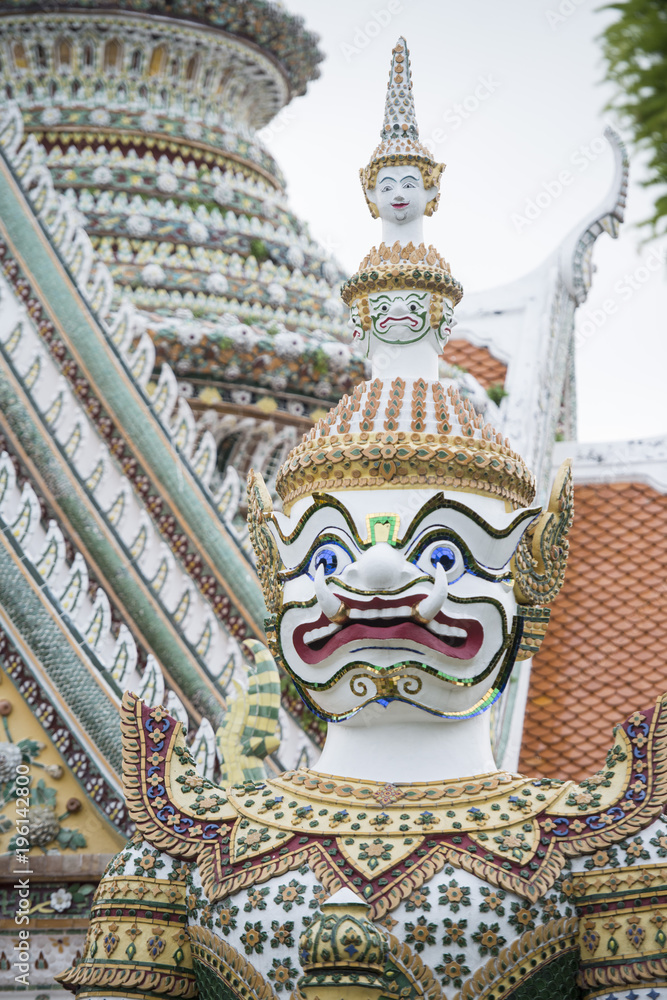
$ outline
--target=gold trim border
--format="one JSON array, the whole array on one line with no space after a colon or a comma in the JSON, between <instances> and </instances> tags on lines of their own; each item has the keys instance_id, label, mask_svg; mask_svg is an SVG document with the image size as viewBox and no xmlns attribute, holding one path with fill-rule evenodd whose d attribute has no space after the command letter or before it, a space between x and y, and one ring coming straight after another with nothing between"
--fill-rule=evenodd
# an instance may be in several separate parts
<instances>
[{"instance_id":1,"label":"gold trim border","mask_svg":"<svg viewBox=\"0 0 667 1000\"><path fill-rule=\"evenodd\" d=\"M195 959L216 975L218 979L238 996L253 1000L277 1000L277 995L271 986L252 964L226 941L207 929L198 925L190 925L189 930L193 960ZM233 981L243 986L242 992L234 987ZM231 976L231 981L225 975Z\"/></svg>"},{"instance_id":2,"label":"gold trim border","mask_svg":"<svg viewBox=\"0 0 667 1000\"><path fill-rule=\"evenodd\" d=\"M298 498L318 492L354 489L434 487L440 489L466 489L508 500L516 507L530 506L535 496L535 480L518 455L493 441L445 435L399 432L363 432L357 433L317 435L305 439L294 449L279 471L275 485L286 511Z\"/></svg>"}]
</instances>

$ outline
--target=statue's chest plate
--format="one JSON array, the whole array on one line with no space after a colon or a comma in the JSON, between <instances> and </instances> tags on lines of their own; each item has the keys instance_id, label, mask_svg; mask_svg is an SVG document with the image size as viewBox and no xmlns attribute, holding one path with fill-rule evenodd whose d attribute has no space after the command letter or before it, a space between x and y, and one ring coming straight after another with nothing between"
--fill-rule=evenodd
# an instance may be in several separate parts
<instances>
[{"instance_id":1,"label":"statue's chest plate","mask_svg":"<svg viewBox=\"0 0 667 1000\"><path fill-rule=\"evenodd\" d=\"M220 883L230 891L245 883L250 872L281 870L307 861L330 892L345 884L369 901L377 915L386 912L450 861L488 878L488 866L527 882L550 852L540 847L540 813L562 793L561 783L539 780L534 782L500 773L447 785L378 785L330 779L307 772L291 772L252 790L231 789L228 797L238 816L229 837L227 875L222 870ZM217 852L220 863L224 860L223 852Z\"/></svg>"},{"instance_id":2,"label":"statue's chest plate","mask_svg":"<svg viewBox=\"0 0 667 1000\"><path fill-rule=\"evenodd\" d=\"M667 791L663 761L667 714L661 700L648 711L635 713L618 731L604 771L580 785L543 779L532 780L499 772L448 783L388 785L339 779L309 771L291 771L274 780L235 786L226 792L197 775L177 724L162 713L135 702L124 723L126 740L131 737L132 761L126 768L126 787L137 826L152 843L176 857L198 859L208 897L213 901L307 864L330 894L344 885L369 902L373 919L379 918L448 865L473 873L488 884L509 890L530 901L539 900L553 885L567 857L590 853L620 841L647 825L661 810Z\"/></svg>"}]
</instances>

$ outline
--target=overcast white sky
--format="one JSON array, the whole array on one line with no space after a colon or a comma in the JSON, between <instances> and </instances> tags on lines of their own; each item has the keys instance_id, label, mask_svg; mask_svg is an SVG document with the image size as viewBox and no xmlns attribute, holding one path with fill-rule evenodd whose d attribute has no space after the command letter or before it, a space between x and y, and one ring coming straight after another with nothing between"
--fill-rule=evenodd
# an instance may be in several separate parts
<instances>
[{"instance_id":1,"label":"overcast white sky","mask_svg":"<svg viewBox=\"0 0 667 1000\"><path fill-rule=\"evenodd\" d=\"M499 285L527 274L554 250L570 229L589 215L608 189L612 175L612 154L599 141L606 123L615 123L603 109L611 91L604 84L599 34L615 15L589 0L286 0L286 6L321 36L322 76L275 121L267 142L286 175L292 208L309 223L313 236L330 247L351 274L381 232L365 207L357 173L378 142L392 46L403 33L411 50L416 108L422 139L435 138L435 155L447 164L439 211L426 224L426 237L449 259L454 274L469 292ZM579 310L579 320L596 332L584 338L577 355L579 439L592 441L645 437L667 433L666 347L667 264L646 279L642 263L667 250L667 242L639 246L644 236L632 224L650 214L651 196L639 184L645 174L637 158L633 156L627 220L617 241L601 236L594 249L597 272L589 299ZM557 179L566 170L572 180L530 224L522 223L527 203ZM611 299L618 310L595 326L602 303Z\"/></svg>"}]
</instances>

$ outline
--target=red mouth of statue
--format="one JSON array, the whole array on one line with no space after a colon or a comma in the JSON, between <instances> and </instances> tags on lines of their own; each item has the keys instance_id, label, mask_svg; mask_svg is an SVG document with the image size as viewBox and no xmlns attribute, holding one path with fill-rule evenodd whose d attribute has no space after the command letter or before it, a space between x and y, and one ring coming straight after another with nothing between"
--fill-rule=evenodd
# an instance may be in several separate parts
<instances>
[{"instance_id":1,"label":"red mouth of statue","mask_svg":"<svg viewBox=\"0 0 667 1000\"><path fill-rule=\"evenodd\" d=\"M319 663L343 646L356 642L380 641L382 645L415 643L451 658L468 660L475 656L483 644L484 632L480 623L473 619L452 619L440 611L434 618L429 627L404 614L393 617L376 613L381 609L406 608L407 599L387 601L376 598L367 602L355 601L346 595L336 594L350 609L363 612L362 616L349 617L339 624L333 623L323 614L316 620L298 626L294 631L293 640L295 651L302 661L311 665ZM419 604L426 595L409 595L412 606ZM327 628L326 634L312 634ZM436 631L439 625L443 631Z\"/></svg>"},{"instance_id":2,"label":"red mouth of statue","mask_svg":"<svg viewBox=\"0 0 667 1000\"><path fill-rule=\"evenodd\" d=\"M381 320L377 324L380 328L385 329L388 323L401 323L405 325L410 325L415 328L420 325L420 319L411 314L400 315L388 314Z\"/></svg>"},{"instance_id":3,"label":"red mouth of statue","mask_svg":"<svg viewBox=\"0 0 667 1000\"><path fill-rule=\"evenodd\" d=\"M392 207L395 209L404 209L409 207L409 202L398 202L396 203L392 203Z\"/></svg>"}]
</instances>

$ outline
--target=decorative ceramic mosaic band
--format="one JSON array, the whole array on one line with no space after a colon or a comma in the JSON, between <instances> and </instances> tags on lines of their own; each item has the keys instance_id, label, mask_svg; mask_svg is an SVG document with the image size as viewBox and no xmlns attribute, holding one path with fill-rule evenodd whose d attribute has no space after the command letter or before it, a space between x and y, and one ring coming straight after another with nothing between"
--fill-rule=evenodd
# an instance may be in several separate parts
<instances>
[{"instance_id":1,"label":"decorative ceramic mosaic band","mask_svg":"<svg viewBox=\"0 0 667 1000\"><path fill-rule=\"evenodd\" d=\"M346 995L349 988L368 988L371 996L383 987L382 979L387 959L387 945L384 933L365 917L368 908L360 899L358 903L338 906L332 901L325 904L322 916L314 920L301 934L299 944L301 965L306 973L299 984L302 993L308 989L325 989L332 986L344 989ZM354 952L349 947L350 941L354 941Z\"/></svg>"},{"instance_id":2,"label":"decorative ceramic mosaic band","mask_svg":"<svg viewBox=\"0 0 667 1000\"><path fill-rule=\"evenodd\" d=\"M178 519L169 519L174 510L167 502L164 484L158 488L153 471L137 458L136 445L130 446L126 430L115 422L114 414L108 410L83 366L75 360L76 347L62 337L60 328L53 322L50 311L43 306L28 275L19 268L12 246L0 238L0 265L3 274L16 290L17 295L32 302L32 318L46 347L75 394L85 400L85 411L104 439L108 441L114 457L122 468L133 488L150 500L152 517L155 523L165 525L161 536L188 569L189 577L202 589L202 576L216 581L216 574L213 569L207 574L201 556L206 554L203 548L192 544L188 536L178 529ZM216 582L215 589L208 592L208 599L216 616L228 626L230 617L237 617L233 606L220 583ZM246 632L239 619L240 628L229 630L242 640ZM74 339L74 325L72 321L67 334ZM188 532L192 527L192 521L188 526Z\"/></svg>"},{"instance_id":3,"label":"decorative ceramic mosaic band","mask_svg":"<svg viewBox=\"0 0 667 1000\"><path fill-rule=\"evenodd\" d=\"M574 491L571 464L569 459L562 463L554 482L547 507L537 520L527 530L520 542L513 560L513 569L515 580L515 595L520 605L545 605L552 602L563 585L569 549L568 535L574 518Z\"/></svg>"},{"instance_id":4,"label":"decorative ceramic mosaic band","mask_svg":"<svg viewBox=\"0 0 667 1000\"><path fill-rule=\"evenodd\" d=\"M579 935L582 959L578 977L579 984L586 993L593 987L606 986L624 987L667 979L667 890L664 864L658 863L578 873L567 886L571 898L582 914Z\"/></svg>"},{"instance_id":5,"label":"decorative ceramic mosaic band","mask_svg":"<svg viewBox=\"0 0 667 1000\"><path fill-rule=\"evenodd\" d=\"M324 58L316 44L316 36L304 29L302 19L290 14L280 6L268 5L262 0L246 0L242 5L194 4L188 0L152 0L150 7L153 14L193 21L198 20L213 27L248 39L261 48L266 48L280 65L288 79L293 93L299 95L305 92L308 81L320 75L316 65ZM119 0L101 5L98 0L69 0L59 5L60 11L97 10L103 5L107 12L109 8L145 14L147 6L145 0ZM31 9L34 5L24 0L5 0L6 13L23 12Z\"/></svg>"},{"instance_id":6,"label":"decorative ceramic mosaic band","mask_svg":"<svg viewBox=\"0 0 667 1000\"><path fill-rule=\"evenodd\" d=\"M137 875L120 878L113 877L113 861L95 894L83 960L79 964L56 977L63 986L86 996L98 995L107 986L111 989L123 987L156 995L180 996L186 999L197 994L192 970L186 911L184 902L187 867L183 866L168 879L153 879L139 866ZM151 856L148 863L154 863L155 859Z\"/></svg>"},{"instance_id":7,"label":"decorative ceramic mosaic band","mask_svg":"<svg viewBox=\"0 0 667 1000\"><path fill-rule=\"evenodd\" d=\"M466 982L459 996L461 1000L495 1000L500 997L509 1000L515 996L538 996L533 990L538 988L534 978L542 971L546 973L545 986L550 982L553 987L557 984L551 966L563 955L571 955L575 965L578 959L577 918L564 918L549 921L541 927L528 931L493 958L470 979ZM562 996L561 992L549 994L553 996ZM522 992L522 987L527 988L531 992Z\"/></svg>"},{"instance_id":8,"label":"decorative ceramic mosaic band","mask_svg":"<svg viewBox=\"0 0 667 1000\"><path fill-rule=\"evenodd\" d=\"M130 811L139 829L153 845L180 858L197 858L205 890L212 902L307 863L330 894L346 885L369 902L372 919L380 919L448 863L530 900L540 898L560 875L568 856L578 856L621 841L659 813L665 800L666 710L661 701L644 713L635 713L617 733L618 753L609 761L607 774L579 785L543 779L537 782L518 777L499 784L497 775L446 785L441 800L433 799L430 785L390 785L330 778L308 771L292 772L272 781L248 782L224 792L197 774L185 747L181 726L160 709L152 710L128 695L123 706ZM410 814L408 843L396 817Z\"/></svg>"},{"instance_id":9,"label":"decorative ceramic mosaic band","mask_svg":"<svg viewBox=\"0 0 667 1000\"><path fill-rule=\"evenodd\" d=\"M3 670L16 685L20 693L29 697L32 709L37 718L49 719L52 731L58 733L58 749L68 766L75 770L78 779L87 790L89 798L125 836L129 836L132 830L125 803L114 785L85 750L77 731L77 718L60 710L50 692L41 683L39 673L35 671L33 658L24 658L13 645L4 629L0 629L0 660ZM107 762L118 767L114 732L108 730L99 710L99 700L88 694L77 679L82 725L99 726L107 740L98 744ZM73 675L72 665L61 658L51 665L50 678L62 691L63 685L62 673Z\"/></svg>"},{"instance_id":10,"label":"decorative ceramic mosaic band","mask_svg":"<svg viewBox=\"0 0 667 1000\"><path fill-rule=\"evenodd\" d=\"M269 614L277 614L282 602L282 587L279 575L283 565L278 549L264 518L264 513L269 514L273 509L273 503L263 478L251 470L248 477L247 493L248 503L248 523L250 539L257 558L256 569Z\"/></svg>"},{"instance_id":11,"label":"decorative ceramic mosaic band","mask_svg":"<svg viewBox=\"0 0 667 1000\"><path fill-rule=\"evenodd\" d=\"M451 274L451 268L447 261L443 258L431 243L428 247L422 242L416 248L411 241L404 245L397 240L389 247L383 242L377 247L372 247L368 255L364 258L359 267L359 271L364 271L370 268L383 266L385 264L399 264L404 261L414 265L422 264L427 267L433 268Z\"/></svg>"},{"instance_id":12,"label":"decorative ceramic mosaic band","mask_svg":"<svg viewBox=\"0 0 667 1000\"><path fill-rule=\"evenodd\" d=\"M283 183L281 172L270 155L256 144L222 127L206 125L140 110L109 111L103 118L99 109L59 109L50 107L44 111L25 111L25 126L27 132L36 134L38 140L51 146L60 142L64 145L77 140L94 146L102 142L112 147L118 144L121 137L125 144L173 152L224 165L232 162L236 168L255 169L272 186L280 190ZM147 142L149 135L154 141Z\"/></svg>"},{"instance_id":13,"label":"decorative ceramic mosaic band","mask_svg":"<svg viewBox=\"0 0 667 1000\"><path fill-rule=\"evenodd\" d=\"M419 289L444 294L456 305L460 301L463 295L462 285L447 271L434 268L416 266L402 260L400 264L383 265L360 271L354 275L342 286L341 295L347 305L374 292L409 289Z\"/></svg>"},{"instance_id":14,"label":"decorative ceramic mosaic band","mask_svg":"<svg viewBox=\"0 0 667 1000\"><path fill-rule=\"evenodd\" d=\"M387 935L389 950L389 964L396 974L393 983L395 984L397 978L405 979L413 988L415 994L425 1000L442 1000L443 996L441 984L432 971L422 960L419 955L414 953L406 943L390 933ZM387 989L387 983L385 978L385 996Z\"/></svg>"},{"instance_id":15,"label":"decorative ceramic mosaic band","mask_svg":"<svg viewBox=\"0 0 667 1000\"><path fill-rule=\"evenodd\" d=\"M287 512L296 499L318 492L352 489L433 487L439 489L465 489L509 500L515 507L528 506L534 498L534 480L521 459L505 446L489 441L437 435L375 432L371 433L335 435L305 440L293 450L278 474L276 488Z\"/></svg>"},{"instance_id":16,"label":"decorative ceramic mosaic band","mask_svg":"<svg viewBox=\"0 0 667 1000\"><path fill-rule=\"evenodd\" d=\"M519 648L516 657L518 661L536 656L546 635L551 610L547 607L531 607L519 605L518 612L523 621L523 626Z\"/></svg>"},{"instance_id":17,"label":"decorative ceramic mosaic band","mask_svg":"<svg viewBox=\"0 0 667 1000\"><path fill-rule=\"evenodd\" d=\"M184 1000L197 996L197 987L193 975L178 975L158 971L153 968L141 969L129 967L118 968L113 965L102 965L89 966L80 964L54 977L66 988L71 990L81 997L96 996L107 997L110 990L132 990L133 996L137 990L154 995L163 995L180 997ZM100 931L105 932L101 926Z\"/></svg>"},{"instance_id":18,"label":"decorative ceramic mosaic band","mask_svg":"<svg viewBox=\"0 0 667 1000\"><path fill-rule=\"evenodd\" d=\"M272 987L244 956L240 955L231 945L205 927L192 924L189 929L193 959L215 975L217 990L221 986L238 985L243 984L242 995L247 1000L275 1000L276 995Z\"/></svg>"}]
</instances>

